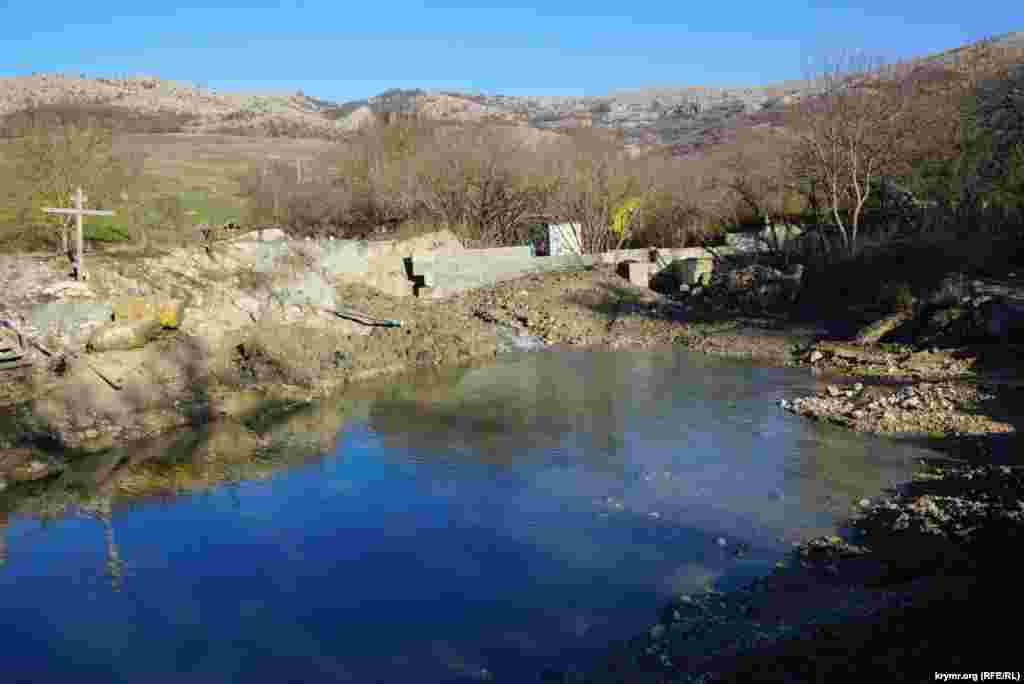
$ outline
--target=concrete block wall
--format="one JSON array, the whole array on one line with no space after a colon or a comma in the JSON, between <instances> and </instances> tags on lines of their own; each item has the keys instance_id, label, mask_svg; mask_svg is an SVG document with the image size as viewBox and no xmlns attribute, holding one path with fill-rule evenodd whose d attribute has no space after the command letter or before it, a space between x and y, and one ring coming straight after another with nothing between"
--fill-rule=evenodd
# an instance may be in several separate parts
<instances>
[{"instance_id":1,"label":"concrete block wall","mask_svg":"<svg viewBox=\"0 0 1024 684\"><path fill-rule=\"evenodd\" d=\"M540 257L530 256L528 249L526 255L505 253L493 256L476 253L468 255L422 256L414 255L411 260L413 278L421 281L424 286L419 292L420 298L437 299L472 290L489 285L515 279L529 274L577 270L595 264L596 258L588 256L568 255Z\"/></svg>"},{"instance_id":2,"label":"concrete block wall","mask_svg":"<svg viewBox=\"0 0 1024 684\"><path fill-rule=\"evenodd\" d=\"M675 260L686 259L701 259L733 256L741 251L731 247L725 246L723 247L715 247L710 249L701 247L689 248L658 248L654 250L655 255L654 260L661 268L665 268Z\"/></svg>"},{"instance_id":3,"label":"concrete block wall","mask_svg":"<svg viewBox=\"0 0 1024 684\"><path fill-rule=\"evenodd\" d=\"M284 259L301 257L302 261L290 265L321 274L333 283L344 282L362 283L394 296L419 295L426 298L440 298L532 274L576 270L599 264L614 264L626 261L638 262L629 272L630 280L645 285L650 276L677 260L694 261L687 271L689 278L696 279L713 267L711 259L739 252L733 247L668 249L641 249L621 250L595 255L583 255L571 252L542 257L534 256L530 245L475 250L453 249L407 254L411 246L391 241L372 242L349 240L302 240L258 241L233 242L234 255L258 271L268 273L277 270Z\"/></svg>"}]
</instances>

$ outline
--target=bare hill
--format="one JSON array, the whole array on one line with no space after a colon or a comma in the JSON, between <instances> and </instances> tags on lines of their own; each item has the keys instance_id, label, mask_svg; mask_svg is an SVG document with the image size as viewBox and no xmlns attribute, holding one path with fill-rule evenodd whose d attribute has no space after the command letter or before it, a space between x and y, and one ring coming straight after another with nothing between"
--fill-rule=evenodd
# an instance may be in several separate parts
<instances>
[{"instance_id":1,"label":"bare hill","mask_svg":"<svg viewBox=\"0 0 1024 684\"><path fill-rule=\"evenodd\" d=\"M324 115L332 106L299 93L292 95L254 95L219 92L213 89L146 76L117 79L88 79L56 74L39 74L0 79L0 117L31 107L68 104L117 107L137 114L152 115L169 114L184 122L181 132L204 133L233 133L237 134L297 137L337 137L349 127L345 119L337 120Z\"/></svg>"},{"instance_id":2,"label":"bare hill","mask_svg":"<svg viewBox=\"0 0 1024 684\"><path fill-rule=\"evenodd\" d=\"M44 74L0 79L0 117L31 106L68 103L120 107L142 115L170 114L176 117L175 132L224 133L276 137L308 137L336 139L361 126L402 115L454 123L496 123L552 132L578 127L591 127L621 134L625 144L638 151L668 146L677 154L694 153L728 138L735 130L760 124L777 125L785 108L813 91L806 81L794 81L768 86L744 88L658 88L618 92L592 97L520 97L453 92L431 92L415 89L392 89L366 99L338 104L297 93L290 96L228 93L148 76L119 79L90 79ZM909 62L953 65L993 46L1024 48L1024 32L1007 34Z\"/></svg>"}]
</instances>

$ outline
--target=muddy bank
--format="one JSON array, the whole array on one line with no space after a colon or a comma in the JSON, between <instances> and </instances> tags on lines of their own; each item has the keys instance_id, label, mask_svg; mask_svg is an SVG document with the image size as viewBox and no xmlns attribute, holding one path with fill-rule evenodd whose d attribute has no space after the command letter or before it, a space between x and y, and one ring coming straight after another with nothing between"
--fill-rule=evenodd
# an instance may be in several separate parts
<instances>
[{"instance_id":1,"label":"muddy bank","mask_svg":"<svg viewBox=\"0 0 1024 684\"><path fill-rule=\"evenodd\" d=\"M578 272L533 276L436 302L396 294L396 283L403 282L401 251L460 249L444 238L387 252L363 279L327 273L325 256L302 244L273 251L259 243L225 244L156 255L98 255L90 260L90 281L83 283L68 281L58 258L3 257L0 273L9 292L0 317L13 323L27 341L18 367L2 369L0 448L11 450L43 445L50 448L93 451L222 418L248 415L279 401L307 401L380 376L424 368L439 368L490 358L505 351L554 345L618 348L641 348L671 343L679 327L679 308L669 299L627 283L606 266ZM339 315L351 310L373 319Z\"/></svg>"}]
</instances>

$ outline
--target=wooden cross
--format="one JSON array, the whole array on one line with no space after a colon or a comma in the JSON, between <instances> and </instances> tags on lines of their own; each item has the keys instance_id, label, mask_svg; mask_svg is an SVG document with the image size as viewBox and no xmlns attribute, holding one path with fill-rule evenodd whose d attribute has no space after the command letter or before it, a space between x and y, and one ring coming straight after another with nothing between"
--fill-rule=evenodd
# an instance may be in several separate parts
<instances>
[{"instance_id":1,"label":"wooden cross","mask_svg":"<svg viewBox=\"0 0 1024 684\"><path fill-rule=\"evenodd\" d=\"M80 187L76 189L74 197L74 208L69 209L61 208L44 208L44 212L52 214L74 215L76 220L76 245L74 261L74 276L76 280L86 280L86 275L84 267L83 224L84 215L97 216L113 216L115 212L106 210L87 210L83 208L87 198Z\"/></svg>"}]
</instances>

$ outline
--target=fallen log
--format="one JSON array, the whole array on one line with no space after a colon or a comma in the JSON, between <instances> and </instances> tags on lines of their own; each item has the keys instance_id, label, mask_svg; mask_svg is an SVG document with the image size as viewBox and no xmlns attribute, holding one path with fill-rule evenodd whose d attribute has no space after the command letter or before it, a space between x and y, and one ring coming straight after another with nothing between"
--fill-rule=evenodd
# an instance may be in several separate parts
<instances>
[{"instance_id":1,"label":"fallen log","mask_svg":"<svg viewBox=\"0 0 1024 684\"><path fill-rule=\"evenodd\" d=\"M897 312L876 321L866 326L859 331L854 339L854 343L860 345L868 345L878 343L881 339L907 322L913 319L914 313L909 310Z\"/></svg>"}]
</instances>

